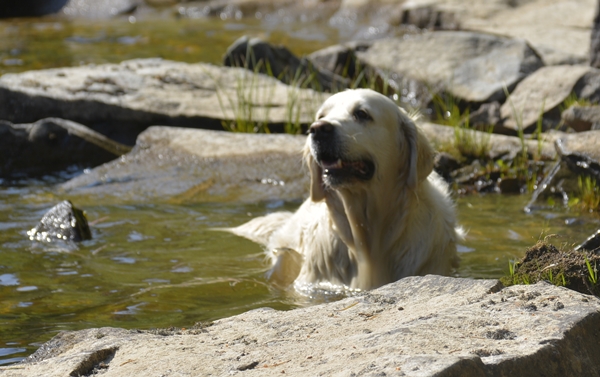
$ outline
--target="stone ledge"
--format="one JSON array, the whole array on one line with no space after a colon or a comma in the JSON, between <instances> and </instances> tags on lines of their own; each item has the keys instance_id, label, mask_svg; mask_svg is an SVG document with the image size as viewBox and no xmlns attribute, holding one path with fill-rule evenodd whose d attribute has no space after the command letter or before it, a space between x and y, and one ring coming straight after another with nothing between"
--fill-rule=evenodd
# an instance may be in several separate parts
<instances>
[{"instance_id":1,"label":"stone ledge","mask_svg":"<svg viewBox=\"0 0 600 377\"><path fill-rule=\"evenodd\" d=\"M406 278L378 289L336 302L283 312L267 309L259 309L217 321L211 326L202 328L145 332L106 328L61 333L23 363L0 368L0 375L8 377L77 375L98 372L105 376L171 375L242 375L246 376L307 375L349 376L354 375L423 376L475 376L600 375L600 347L597 323L600 319L600 299L543 283L505 288L495 280L474 280L429 275Z\"/></svg>"}]
</instances>

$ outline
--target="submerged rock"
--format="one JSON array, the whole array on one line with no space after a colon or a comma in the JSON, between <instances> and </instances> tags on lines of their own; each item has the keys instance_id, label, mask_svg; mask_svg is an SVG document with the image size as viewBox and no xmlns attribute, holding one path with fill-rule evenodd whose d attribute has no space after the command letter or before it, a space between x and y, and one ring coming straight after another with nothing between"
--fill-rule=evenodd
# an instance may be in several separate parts
<instances>
[{"instance_id":1,"label":"submerged rock","mask_svg":"<svg viewBox=\"0 0 600 377\"><path fill-rule=\"evenodd\" d=\"M600 374L600 345L597 340L597 324L600 319L600 301L587 295L543 283L505 288L495 280L461 279L429 275L424 277L409 277L375 290L336 302L283 312L265 308L216 321L209 326L196 326L191 328L142 331L102 328L60 333L22 363L0 368L2 375L8 377L90 375L100 371L105 376L164 374L191 375L225 375L242 373L249 376L305 375L308 370L314 375L336 375L485 376L579 375L581 371L594 376Z\"/></svg>"},{"instance_id":2,"label":"submerged rock","mask_svg":"<svg viewBox=\"0 0 600 377\"><path fill-rule=\"evenodd\" d=\"M91 233L85 216L83 211L73 206L70 201L66 200L53 207L45 214L36 227L27 232L31 240L46 242L60 241L73 242L78 242L91 239Z\"/></svg>"},{"instance_id":3,"label":"submerged rock","mask_svg":"<svg viewBox=\"0 0 600 377\"><path fill-rule=\"evenodd\" d=\"M501 101L505 98L504 87L511 88L528 75L543 66L543 62L534 50L523 40L465 31L445 31L439 32L410 35L400 38L375 41L371 47L364 52L357 52L357 56L362 63L387 73L391 85L398 93L411 92L414 99L410 105L417 107L424 107L431 101L431 96L438 92L447 92L458 100L468 103L478 103L496 101Z\"/></svg>"},{"instance_id":4,"label":"submerged rock","mask_svg":"<svg viewBox=\"0 0 600 377\"><path fill-rule=\"evenodd\" d=\"M4 121L0 121L0 178L27 176L38 176L66 169L68 167L75 165L81 168L100 165L130 151L130 147L116 142L80 124L67 120L55 118L46 118L31 124L14 124Z\"/></svg>"}]
</instances>

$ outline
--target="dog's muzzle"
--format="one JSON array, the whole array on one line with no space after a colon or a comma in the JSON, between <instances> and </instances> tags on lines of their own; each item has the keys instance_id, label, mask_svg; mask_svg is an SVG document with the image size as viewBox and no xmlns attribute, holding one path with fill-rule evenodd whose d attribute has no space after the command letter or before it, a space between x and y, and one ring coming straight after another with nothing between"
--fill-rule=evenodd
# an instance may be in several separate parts
<instances>
[{"instance_id":1,"label":"dog's muzzle","mask_svg":"<svg viewBox=\"0 0 600 377\"><path fill-rule=\"evenodd\" d=\"M311 142L311 150L317 163L321 168L324 182L332 187L349 181L353 179L367 180L371 179L374 173L375 169L374 163L370 160L366 159L352 159L344 157L344 149L341 144L338 133L335 126L326 121L318 120L310 126L309 131Z\"/></svg>"}]
</instances>

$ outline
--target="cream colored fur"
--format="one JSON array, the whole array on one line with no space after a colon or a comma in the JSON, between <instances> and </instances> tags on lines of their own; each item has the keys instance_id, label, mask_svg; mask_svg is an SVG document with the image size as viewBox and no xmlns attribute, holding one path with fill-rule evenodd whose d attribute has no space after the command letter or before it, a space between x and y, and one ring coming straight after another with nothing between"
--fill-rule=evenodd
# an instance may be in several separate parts
<instances>
[{"instance_id":1,"label":"cream colored fur","mask_svg":"<svg viewBox=\"0 0 600 377\"><path fill-rule=\"evenodd\" d=\"M316 162L312 133L307 140L303 155L311 173L310 196L295 213L280 212L257 218L230 231L264 245L273 265L270 275L273 282L284 286L293 282L298 290L329 288L337 286L354 289L372 289L407 276L431 274L447 275L456 264L456 243L460 236L460 229L456 227L455 209L449 197L446 183L433 171L433 150L424 136L412 120L387 97L369 90L350 90L331 96L317 113L317 120L331 124L343 150L345 159L369 158L375 164L375 172L370 180L357 179L332 187L324 183L322 167ZM359 121L355 114L357 108L364 109L373 119L368 122Z\"/></svg>"}]
</instances>

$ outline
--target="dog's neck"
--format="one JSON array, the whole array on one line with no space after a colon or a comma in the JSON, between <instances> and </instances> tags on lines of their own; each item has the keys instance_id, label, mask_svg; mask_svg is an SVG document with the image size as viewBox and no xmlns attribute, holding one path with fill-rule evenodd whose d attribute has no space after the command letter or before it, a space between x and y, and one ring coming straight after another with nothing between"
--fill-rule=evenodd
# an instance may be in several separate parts
<instances>
[{"instance_id":1,"label":"dog's neck","mask_svg":"<svg viewBox=\"0 0 600 377\"><path fill-rule=\"evenodd\" d=\"M390 224L407 224L406 214L411 213L405 208L411 201L399 197L398 186L390 185L390 187L381 187L376 196L369 190L354 189L328 190L325 199L337 234L348 247L357 264L357 275L351 285L353 288L370 289L392 282L394 277L392 267L394 263L391 259L393 254L391 250L394 246L397 239L406 229L389 229ZM407 192L405 189L399 192Z\"/></svg>"}]
</instances>

